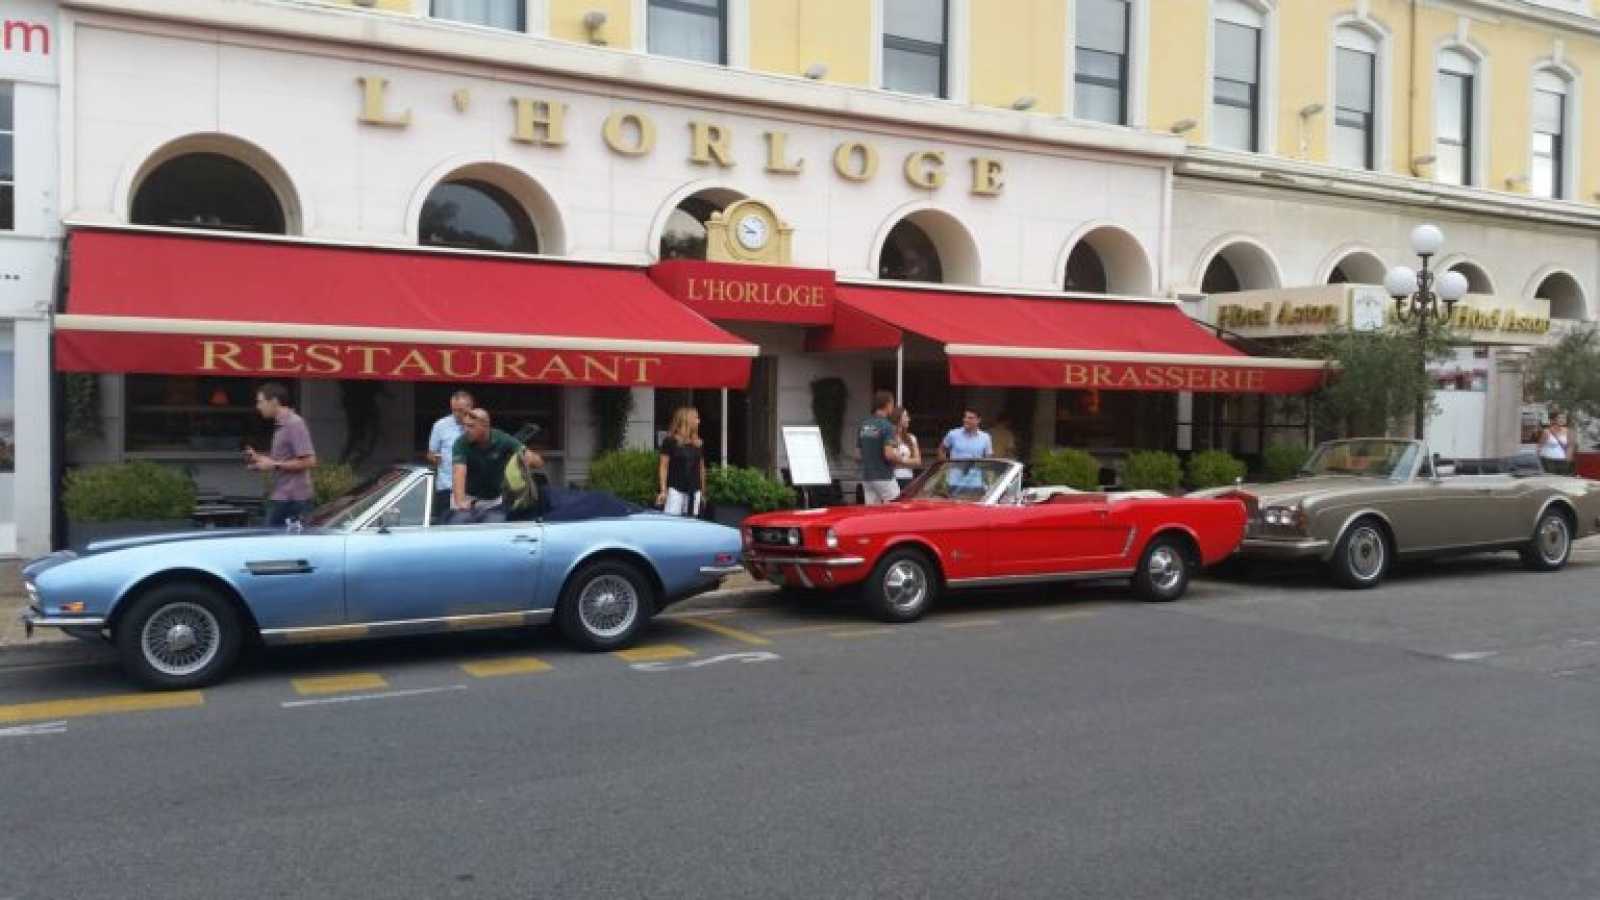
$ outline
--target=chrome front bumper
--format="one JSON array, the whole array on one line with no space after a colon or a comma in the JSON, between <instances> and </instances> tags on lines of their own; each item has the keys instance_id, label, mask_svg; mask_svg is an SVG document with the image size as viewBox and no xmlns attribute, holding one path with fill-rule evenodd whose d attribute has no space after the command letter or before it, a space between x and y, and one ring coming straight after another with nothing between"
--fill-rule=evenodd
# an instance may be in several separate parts
<instances>
[{"instance_id":1,"label":"chrome front bumper","mask_svg":"<svg viewBox=\"0 0 1600 900\"><path fill-rule=\"evenodd\" d=\"M1290 539L1248 538L1241 542L1237 555L1244 558L1261 559L1320 559L1327 555L1330 545L1330 541L1310 538Z\"/></svg>"},{"instance_id":2,"label":"chrome front bumper","mask_svg":"<svg viewBox=\"0 0 1600 900\"><path fill-rule=\"evenodd\" d=\"M24 627L25 635L31 638L35 628L90 629L97 632L104 628L106 620L102 617L74 616L48 616L38 609L30 606L19 617Z\"/></svg>"},{"instance_id":3,"label":"chrome front bumper","mask_svg":"<svg viewBox=\"0 0 1600 900\"><path fill-rule=\"evenodd\" d=\"M734 564L726 566L702 566L699 570L700 574L707 576L723 577L743 572L745 567L741 564Z\"/></svg>"}]
</instances>

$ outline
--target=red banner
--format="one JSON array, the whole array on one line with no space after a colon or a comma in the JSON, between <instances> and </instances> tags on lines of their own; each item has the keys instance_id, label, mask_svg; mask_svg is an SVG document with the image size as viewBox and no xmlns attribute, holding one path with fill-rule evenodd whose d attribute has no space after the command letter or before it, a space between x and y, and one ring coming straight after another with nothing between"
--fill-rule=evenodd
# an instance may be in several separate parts
<instances>
[{"instance_id":1,"label":"red banner","mask_svg":"<svg viewBox=\"0 0 1600 900\"><path fill-rule=\"evenodd\" d=\"M1319 389L1329 373L1321 368L1294 368L1259 366L1121 362L1087 362L1000 357L953 356L949 359L951 384L1078 389L1214 393L1303 394Z\"/></svg>"},{"instance_id":2,"label":"red banner","mask_svg":"<svg viewBox=\"0 0 1600 900\"><path fill-rule=\"evenodd\" d=\"M744 388L749 381L749 357L573 350L473 347L282 338L268 339L62 330L55 334L56 366L60 371L328 379L549 384L570 386Z\"/></svg>"},{"instance_id":3,"label":"red banner","mask_svg":"<svg viewBox=\"0 0 1600 900\"><path fill-rule=\"evenodd\" d=\"M826 325L834 322L835 280L832 271L690 260L668 260L649 268L650 278L663 290L707 318L809 325Z\"/></svg>"}]
</instances>

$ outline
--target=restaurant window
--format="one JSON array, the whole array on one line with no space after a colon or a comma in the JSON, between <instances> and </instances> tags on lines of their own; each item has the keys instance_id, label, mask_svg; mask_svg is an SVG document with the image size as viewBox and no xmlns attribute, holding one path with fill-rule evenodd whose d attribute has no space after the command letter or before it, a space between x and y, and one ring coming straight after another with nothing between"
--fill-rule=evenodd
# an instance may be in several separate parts
<instances>
[{"instance_id":1,"label":"restaurant window","mask_svg":"<svg viewBox=\"0 0 1600 900\"><path fill-rule=\"evenodd\" d=\"M1375 119L1377 63L1377 43L1367 32L1353 27L1339 29L1335 51L1335 95L1333 161L1338 165L1356 169L1375 169Z\"/></svg>"},{"instance_id":2,"label":"restaurant window","mask_svg":"<svg viewBox=\"0 0 1600 900\"><path fill-rule=\"evenodd\" d=\"M1566 151L1567 81L1556 73L1547 70L1536 73L1533 106L1532 160L1530 176L1530 190L1534 195L1549 198L1565 197L1567 155Z\"/></svg>"},{"instance_id":3,"label":"restaurant window","mask_svg":"<svg viewBox=\"0 0 1600 900\"><path fill-rule=\"evenodd\" d=\"M493 428L514 435L527 424L537 425L541 430L529 445L541 451L561 451L564 447L561 409L562 391L559 387L543 385L450 383L418 382L413 385L413 447L426 447L433 423L450 412L450 396L458 390L466 390L473 395L476 406L491 412Z\"/></svg>"},{"instance_id":4,"label":"restaurant window","mask_svg":"<svg viewBox=\"0 0 1600 900\"><path fill-rule=\"evenodd\" d=\"M1104 294L1109 292L1109 281L1105 265L1096 251L1087 241L1080 240L1074 247L1069 256L1067 263L1064 290L1068 292L1081 293Z\"/></svg>"},{"instance_id":5,"label":"restaurant window","mask_svg":"<svg viewBox=\"0 0 1600 900\"><path fill-rule=\"evenodd\" d=\"M129 453L216 454L240 454L246 446L265 452L270 448L273 424L261 418L255 407L256 392L263 379L129 374L123 379L126 402L124 449ZM291 406L298 406L298 382L283 382L291 394Z\"/></svg>"},{"instance_id":6,"label":"restaurant window","mask_svg":"<svg viewBox=\"0 0 1600 900\"><path fill-rule=\"evenodd\" d=\"M948 97L948 0L883 0L884 17L882 43L882 87L888 90L931 97Z\"/></svg>"},{"instance_id":7,"label":"restaurant window","mask_svg":"<svg viewBox=\"0 0 1600 900\"><path fill-rule=\"evenodd\" d=\"M133 224L181 228L194 228L272 234L286 234L286 222L283 207L275 191L258 172L243 162L222 154L195 151L177 156L162 163L146 176L135 193L131 217Z\"/></svg>"},{"instance_id":8,"label":"restaurant window","mask_svg":"<svg viewBox=\"0 0 1600 900\"><path fill-rule=\"evenodd\" d=\"M940 283L944 281L943 267L936 244L921 227L909 220L901 220L891 230L880 255L879 278L889 280Z\"/></svg>"},{"instance_id":9,"label":"restaurant window","mask_svg":"<svg viewBox=\"0 0 1600 900\"><path fill-rule=\"evenodd\" d=\"M727 0L649 0L646 29L648 53L716 64L727 64Z\"/></svg>"},{"instance_id":10,"label":"restaurant window","mask_svg":"<svg viewBox=\"0 0 1600 900\"><path fill-rule=\"evenodd\" d=\"M1447 50L1440 54L1435 87L1435 180L1444 183L1458 185L1472 185L1475 160L1474 133L1474 108L1476 68L1475 62L1459 51Z\"/></svg>"},{"instance_id":11,"label":"restaurant window","mask_svg":"<svg viewBox=\"0 0 1600 900\"><path fill-rule=\"evenodd\" d=\"M431 191L425 201L419 223L419 242L425 246L449 247L511 253L536 253L540 251L537 232L528 214L512 196L502 189L482 181L462 180L440 184Z\"/></svg>"},{"instance_id":12,"label":"restaurant window","mask_svg":"<svg viewBox=\"0 0 1600 900\"><path fill-rule=\"evenodd\" d=\"M13 230L15 226L15 147L13 85L9 83L0 83L0 230Z\"/></svg>"},{"instance_id":13,"label":"restaurant window","mask_svg":"<svg viewBox=\"0 0 1600 900\"><path fill-rule=\"evenodd\" d=\"M1077 118L1113 124L1127 124L1129 18L1129 0L1076 0L1074 75L1074 114Z\"/></svg>"},{"instance_id":14,"label":"restaurant window","mask_svg":"<svg viewBox=\"0 0 1600 900\"><path fill-rule=\"evenodd\" d=\"M1218 146L1254 152L1260 149L1261 77L1262 16L1239 1L1218 6L1219 15L1214 24L1214 63L1212 125L1212 143Z\"/></svg>"},{"instance_id":15,"label":"restaurant window","mask_svg":"<svg viewBox=\"0 0 1600 900\"><path fill-rule=\"evenodd\" d=\"M525 0L432 0L431 15L435 18L515 31L525 31L524 9Z\"/></svg>"},{"instance_id":16,"label":"restaurant window","mask_svg":"<svg viewBox=\"0 0 1600 900\"><path fill-rule=\"evenodd\" d=\"M708 231L706 225L714 213L720 212L727 204L703 193L693 195L682 200L669 215L658 248L659 260L686 259L704 260L707 255Z\"/></svg>"}]
</instances>

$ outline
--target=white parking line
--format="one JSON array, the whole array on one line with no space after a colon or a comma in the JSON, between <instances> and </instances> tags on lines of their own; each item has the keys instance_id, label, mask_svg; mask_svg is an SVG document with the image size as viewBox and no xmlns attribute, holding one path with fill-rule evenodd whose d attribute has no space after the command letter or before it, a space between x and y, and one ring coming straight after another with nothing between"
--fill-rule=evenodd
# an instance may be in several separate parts
<instances>
[{"instance_id":1,"label":"white parking line","mask_svg":"<svg viewBox=\"0 0 1600 900\"><path fill-rule=\"evenodd\" d=\"M1455 661L1460 661L1464 662L1481 660L1498 655L1498 651L1470 651L1447 654L1445 658Z\"/></svg>"},{"instance_id":2,"label":"white parking line","mask_svg":"<svg viewBox=\"0 0 1600 900\"><path fill-rule=\"evenodd\" d=\"M455 684L446 686L373 693L354 694L283 702L279 705L285 709L319 705L414 696L446 692L468 690L467 684Z\"/></svg>"},{"instance_id":3,"label":"white parking line","mask_svg":"<svg viewBox=\"0 0 1600 900\"><path fill-rule=\"evenodd\" d=\"M65 733L67 729L67 721L59 720L0 729L0 737L17 737Z\"/></svg>"}]
</instances>

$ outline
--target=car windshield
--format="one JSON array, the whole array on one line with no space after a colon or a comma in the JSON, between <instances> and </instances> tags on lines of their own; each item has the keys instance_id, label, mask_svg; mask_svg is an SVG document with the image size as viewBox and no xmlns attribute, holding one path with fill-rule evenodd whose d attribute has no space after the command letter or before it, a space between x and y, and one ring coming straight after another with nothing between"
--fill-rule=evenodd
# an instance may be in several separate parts
<instances>
[{"instance_id":1,"label":"car windshield","mask_svg":"<svg viewBox=\"0 0 1600 900\"><path fill-rule=\"evenodd\" d=\"M901 495L901 499L944 500L972 503L981 502L1012 470L1012 464L1003 460L983 459L943 461L936 463L915 480Z\"/></svg>"},{"instance_id":2,"label":"car windshield","mask_svg":"<svg viewBox=\"0 0 1600 900\"><path fill-rule=\"evenodd\" d=\"M325 528L343 528L360 519L394 487L409 476L409 470L397 467L386 470L355 486L315 509L303 523L306 527Z\"/></svg>"},{"instance_id":3,"label":"car windshield","mask_svg":"<svg viewBox=\"0 0 1600 900\"><path fill-rule=\"evenodd\" d=\"M1340 475L1352 475L1390 479L1408 478L1415 465L1420 446L1414 441L1383 439L1361 439L1328 442L1320 445L1301 471L1303 476Z\"/></svg>"}]
</instances>

